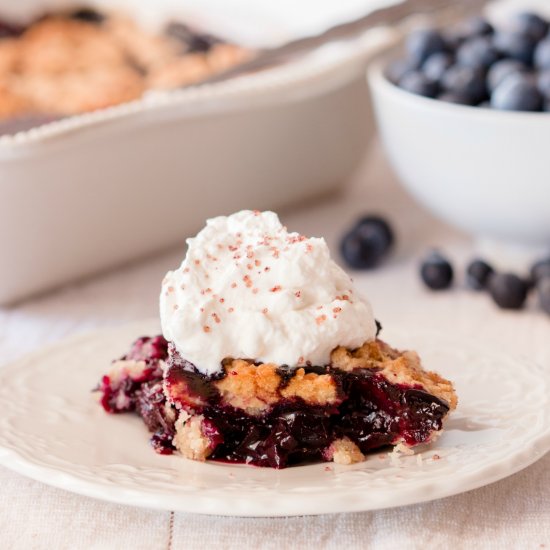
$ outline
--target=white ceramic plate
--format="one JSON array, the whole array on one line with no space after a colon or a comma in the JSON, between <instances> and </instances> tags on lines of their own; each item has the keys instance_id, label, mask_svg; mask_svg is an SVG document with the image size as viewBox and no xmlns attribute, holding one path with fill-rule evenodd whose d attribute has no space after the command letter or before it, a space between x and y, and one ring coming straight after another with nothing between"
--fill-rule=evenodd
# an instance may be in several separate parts
<instances>
[{"instance_id":1,"label":"white ceramic plate","mask_svg":"<svg viewBox=\"0 0 550 550\"><path fill-rule=\"evenodd\" d=\"M454 380L460 399L459 407L449 420L446 431L436 444L413 456L392 457L387 452L373 454L362 464L346 466L324 464L295 467L280 471L243 466L192 462L177 456L159 456L149 447L147 431L139 419L130 415L106 415L90 392L111 359L122 354L134 337L157 332L157 323L149 321L81 336L23 359L0 370L0 463L34 479L71 491L106 500L145 507L211 514L247 516L279 516L361 511L411 504L457 494L500 480L531 464L550 450L550 392L548 374L539 366L433 333L386 333L387 340L398 346L417 348L427 366Z\"/></svg>"}]
</instances>

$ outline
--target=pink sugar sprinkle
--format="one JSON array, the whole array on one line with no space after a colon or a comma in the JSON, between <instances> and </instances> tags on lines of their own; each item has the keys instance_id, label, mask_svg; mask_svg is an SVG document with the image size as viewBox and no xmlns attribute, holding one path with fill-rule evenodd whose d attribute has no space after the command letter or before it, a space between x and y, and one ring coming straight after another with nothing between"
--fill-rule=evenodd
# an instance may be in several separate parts
<instances>
[{"instance_id":1,"label":"pink sugar sprinkle","mask_svg":"<svg viewBox=\"0 0 550 550\"><path fill-rule=\"evenodd\" d=\"M205 333L209 333L211 330L211 328L210 327L205 325L204 327L203 325L203 330Z\"/></svg>"},{"instance_id":2,"label":"pink sugar sprinkle","mask_svg":"<svg viewBox=\"0 0 550 550\"><path fill-rule=\"evenodd\" d=\"M282 287L279 285L277 285L273 287L269 290L272 292L277 292L282 290Z\"/></svg>"},{"instance_id":3,"label":"pink sugar sprinkle","mask_svg":"<svg viewBox=\"0 0 550 550\"><path fill-rule=\"evenodd\" d=\"M211 315L215 322L219 324L220 322L221 324L221 320L220 318L216 313L212 313L212 315Z\"/></svg>"},{"instance_id":4,"label":"pink sugar sprinkle","mask_svg":"<svg viewBox=\"0 0 550 550\"><path fill-rule=\"evenodd\" d=\"M326 315L321 315L317 317L316 320L317 325L320 325L326 321L327 317Z\"/></svg>"}]
</instances>

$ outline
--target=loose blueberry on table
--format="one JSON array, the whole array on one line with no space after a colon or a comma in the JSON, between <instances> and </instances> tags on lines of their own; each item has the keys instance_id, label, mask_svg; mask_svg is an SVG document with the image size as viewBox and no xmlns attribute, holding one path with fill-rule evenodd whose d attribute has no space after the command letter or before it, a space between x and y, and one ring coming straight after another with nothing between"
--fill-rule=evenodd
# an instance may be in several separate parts
<instances>
[{"instance_id":1,"label":"loose blueberry on table","mask_svg":"<svg viewBox=\"0 0 550 550\"><path fill-rule=\"evenodd\" d=\"M524 305L528 294L529 286L526 281L514 274L510 273L494 273L489 277L488 284L488 289L495 303L504 309L521 309Z\"/></svg>"},{"instance_id":2,"label":"loose blueberry on table","mask_svg":"<svg viewBox=\"0 0 550 550\"><path fill-rule=\"evenodd\" d=\"M543 112L550 107L550 48L549 23L539 15L527 11L513 16L506 24L496 27L482 17L475 17L443 30L429 29L419 30L410 34L405 45L406 57L389 63L385 74L390 81L405 90L418 95L464 105L479 106L503 110Z\"/></svg>"},{"instance_id":3,"label":"loose blueberry on table","mask_svg":"<svg viewBox=\"0 0 550 550\"><path fill-rule=\"evenodd\" d=\"M433 251L422 261L421 268L421 277L426 286L433 290L443 290L449 288L453 282L454 272L451 264L439 251Z\"/></svg>"},{"instance_id":4,"label":"loose blueberry on table","mask_svg":"<svg viewBox=\"0 0 550 550\"><path fill-rule=\"evenodd\" d=\"M537 291L541 308L546 313L550 314L550 275L547 275L538 280L537 285Z\"/></svg>"},{"instance_id":5,"label":"loose blueberry on table","mask_svg":"<svg viewBox=\"0 0 550 550\"><path fill-rule=\"evenodd\" d=\"M485 261L480 259L475 259L467 266L466 277L468 286L475 290L484 290L487 286L488 280L494 272L493 268Z\"/></svg>"},{"instance_id":6,"label":"loose blueberry on table","mask_svg":"<svg viewBox=\"0 0 550 550\"><path fill-rule=\"evenodd\" d=\"M548 258L542 259L534 263L531 269L531 279L533 284L537 284L543 277L550 276L550 257Z\"/></svg>"},{"instance_id":7,"label":"loose blueberry on table","mask_svg":"<svg viewBox=\"0 0 550 550\"><path fill-rule=\"evenodd\" d=\"M340 245L342 257L349 267L356 269L369 269L377 266L384 261L390 252L394 244L395 238L393 230L388 222L383 217L372 215L361 217L352 228L343 237Z\"/></svg>"}]
</instances>

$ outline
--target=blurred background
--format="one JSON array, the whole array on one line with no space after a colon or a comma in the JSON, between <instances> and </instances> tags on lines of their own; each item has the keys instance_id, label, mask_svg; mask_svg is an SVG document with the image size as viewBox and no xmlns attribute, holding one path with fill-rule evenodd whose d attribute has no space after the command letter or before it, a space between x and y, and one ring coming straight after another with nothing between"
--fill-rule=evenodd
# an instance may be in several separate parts
<instances>
[{"instance_id":1,"label":"blurred background","mask_svg":"<svg viewBox=\"0 0 550 550\"><path fill-rule=\"evenodd\" d=\"M403 278L403 268L418 273L417 266L434 246L441 254L426 261L435 263L436 279L452 263L444 252L455 256L455 277L470 277L468 261L481 258L486 265L476 269L511 272L523 281L503 282L505 299L492 297L501 307L511 293L521 308L535 283L529 271L536 260L546 260L550 235L547 147L550 126L547 110L550 94L547 2L541 1L454 2L439 0L361 0L282 2L267 5L247 0L93 1L86 2L25 0L17 3L0 2L0 176L4 200L0 202L0 303L24 307L50 292L81 292L93 281L105 281L123 269L151 274L143 313L155 315L157 286L164 272L183 258L185 238L199 230L206 218L246 208L277 210L292 229L327 237L339 262L364 276L367 288L377 277L384 281ZM503 73L521 81L500 91L492 84ZM139 301L130 284L122 287L127 300ZM355 231L366 216L366 237ZM64 299L55 314L69 313ZM311 38L295 49L284 46ZM422 272L410 276L416 283L424 277Z\"/></svg>"}]
</instances>

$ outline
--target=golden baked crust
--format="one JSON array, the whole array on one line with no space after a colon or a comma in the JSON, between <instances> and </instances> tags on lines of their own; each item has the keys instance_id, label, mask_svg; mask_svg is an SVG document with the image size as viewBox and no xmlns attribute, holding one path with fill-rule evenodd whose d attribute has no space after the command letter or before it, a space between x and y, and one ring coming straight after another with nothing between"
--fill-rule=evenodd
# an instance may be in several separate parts
<instances>
[{"instance_id":1,"label":"golden baked crust","mask_svg":"<svg viewBox=\"0 0 550 550\"><path fill-rule=\"evenodd\" d=\"M250 414L257 415L268 409L282 399L300 398L312 405L326 405L335 403L338 399L336 384L331 376L327 374L305 373L304 369L297 369L287 384L285 384L278 367L273 364L261 364L257 366L253 363L244 359L226 361L224 365L225 376L214 383L225 402Z\"/></svg>"},{"instance_id":2,"label":"golden baked crust","mask_svg":"<svg viewBox=\"0 0 550 550\"><path fill-rule=\"evenodd\" d=\"M336 348L331 355L332 366L340 370L348 372L361 368L378 369L378 373L385 377L390 383L412 386L419 385L428 392L447 403L452 411L456 408L458 400L452 383L435 372L424 370L417 352L411 351L398 351L379 339L364 344L356 350L351 350L341 347Z\"/></svg>"},{"instance_id":3,"label":"golden baked crust","mask_svg":"<svg viewBox=\"0 0 550 550\"><path fill-rule=\"evenodd\" d=\"M183 410L175 424L175 434L173 440L173 444L181 453L186 458L199 461L205 461L212 451L210 441L204 433L203 428L204 418L202 415L190 416Z\"/></svg>"},{"instance_id":4,"label":"golden baked crust","mask_svg":"<svg viewBox=\"0 0 550 550\"><path fill-rule=\"evenodd\" d=\"M344 437L336 440L331 444L325 453L325 459L328 461L332 461L338 464L342 464L347 465L364 461L365 460L365 456L356 444L348 438Z\"/></svg>"},{"instance_id":5,"label":"golden baked crust","mask_svg":"<svg viewBox=\"0 0 550 550\"><path fill-rule=\"evenodd\" d=\"M223 366L225 374L221 379L211 382L219 391L224 402L251 415L258 415L271 408L279 401L298 398L313 406L323 406L337 404L341 401L337 383L333 375L336 371L351 372L356 369L373 369L391 383L411 387L419 387L447 403L451 410L456 408L457 398L452 383L435 373L423 369L419 357L415 352L408 351L400 352L380 340L366 343L355 351L340 347L332 351L330 367L326 373L308 372L302 367L286 372L275 364L255 364L251 361L240 359L226 359Z\"/></svg>"},{"instance_id":6,"label":"golden baked crust","mask_svg":"<svg viewBox=\"0 0 550 550\"><path fill-rule=\"evenodd\" d=\"M328 405L338 403L339 399L337 386L333 378L330 374L305 373L304 368L298 368L286 386L280 391L283 398L300 398L312 405Z\"/></svg>"}]
</instances>

